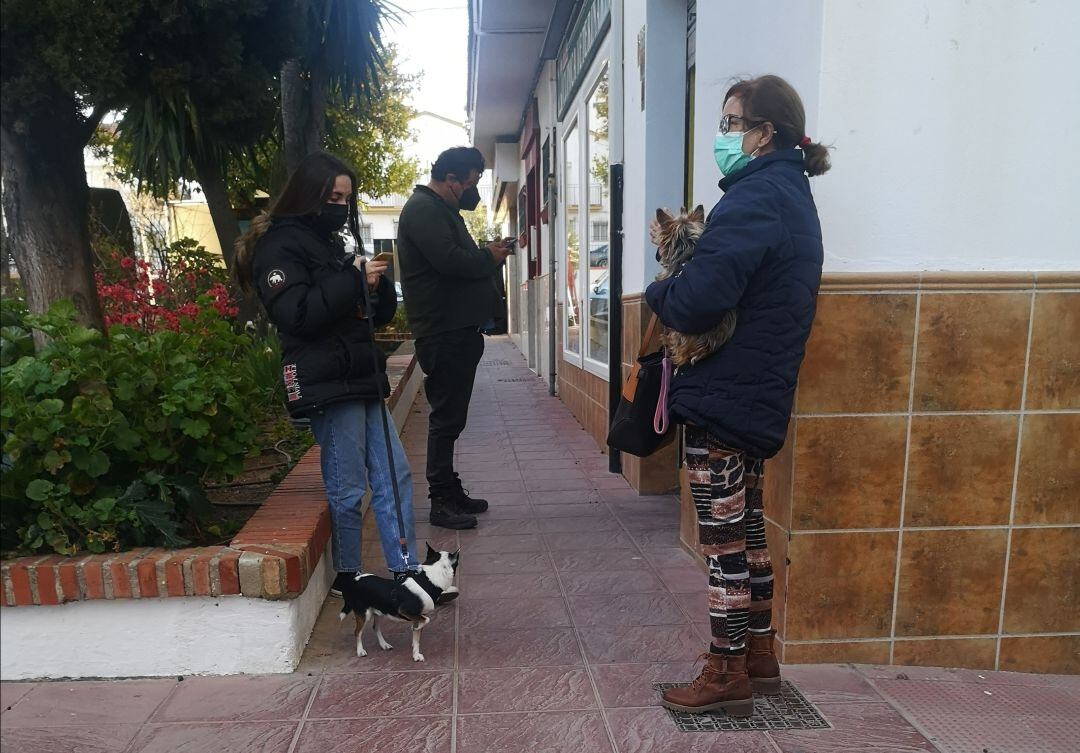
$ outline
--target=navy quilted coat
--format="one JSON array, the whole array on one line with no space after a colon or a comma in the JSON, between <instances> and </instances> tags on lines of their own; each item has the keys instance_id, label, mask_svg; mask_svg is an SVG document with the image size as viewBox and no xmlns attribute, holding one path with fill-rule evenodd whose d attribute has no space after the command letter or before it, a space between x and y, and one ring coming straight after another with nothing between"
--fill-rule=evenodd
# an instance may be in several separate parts
<instances>
[{"instance_id":1,"label":"navy quilted coat","mask_svg":"<svg viewBox=\"0 0 1080 753\"><path fill-rule=\"evenodd\" d=\"M691 261L675 276L648 286L646 300L663 324L685 334L705 333L720 322L725 310L737 309L737 323L732 338L711 356L679 369L671 386L670 405L674 419L703 427L725 445L761 459L774 456L784 443L799 371L813 319L823 259L821 228L808 181L803 169L801 150L785 149L752 160L747 167L719 182L725 194L711 211Z\"/></svg>"}]
</instances>

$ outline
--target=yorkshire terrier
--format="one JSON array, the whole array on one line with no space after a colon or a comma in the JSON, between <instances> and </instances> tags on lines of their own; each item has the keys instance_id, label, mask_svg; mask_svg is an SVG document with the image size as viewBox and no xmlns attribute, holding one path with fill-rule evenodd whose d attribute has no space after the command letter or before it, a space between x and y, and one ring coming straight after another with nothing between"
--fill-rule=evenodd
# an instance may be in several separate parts
<instances>
[{"instance_id":1,"label":"yorkshire terrier","mask_svg":"<svg viewBox=\"0 0 1080 753\"><path fill-rule=\"evenodd\" d=\"M699 205L687 215L685 208L681 208L679 214L674 216L663 209L656 209L656 218L650 227L650 239L657 248L657 259L662 269L656 280L662 280L677 274L692 257L697 243L705 227L704 207ZM718 325L706 333L698 335L689 335L665 329L661 337L673 364L677 367L696 363L719 349L732 335L736 322L735 310L728 310Z\"/></svg>"}]
</instances>

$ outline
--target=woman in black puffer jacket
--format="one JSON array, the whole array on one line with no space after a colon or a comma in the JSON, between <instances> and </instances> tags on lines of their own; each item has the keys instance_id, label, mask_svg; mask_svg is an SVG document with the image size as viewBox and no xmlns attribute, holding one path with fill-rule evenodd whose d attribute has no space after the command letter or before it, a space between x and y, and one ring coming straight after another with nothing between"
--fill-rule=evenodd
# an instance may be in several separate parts
<instances>
[{"instance_id":1,"label":"woman in black puffer jacket","mask_svg":"<svg viewBox=\"0 0 1080 753\"><path fill-rule=\"evenodd\" d=\"M383 426L384 400L390 393L385 367L386 359L372 339L366 312L371 311L376 328L393 319L397 304L394 288L383 273L388 265L346 253L339 231L347 225L360 248L355 174L347 165L327 153L314 153L302 160L268 214L259 216L237 244L236 266L239 283L247 291L254 289L281 339L283 379L290 415L309 417L321 454L322 474L332 521L332 553L336 571L335 590L361 570L361 504L369 480L372 491L371 504L388 569L397 574L417 567L410 466L392 424L390 439L401 502L410 559L405 562L400 551L397 515Z\"/></svg>"}]
</instances>

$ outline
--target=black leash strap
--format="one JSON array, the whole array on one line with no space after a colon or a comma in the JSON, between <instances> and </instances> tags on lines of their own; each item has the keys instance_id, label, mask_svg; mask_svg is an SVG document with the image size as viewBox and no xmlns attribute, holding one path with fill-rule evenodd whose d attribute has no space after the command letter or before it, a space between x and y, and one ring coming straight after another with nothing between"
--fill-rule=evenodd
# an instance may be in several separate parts
<instances>
[{"instance_id":1,"label":"black leash strap","mask_svg":"<svg viewBox=\"0 0 1080 753\"><path fill-rule=\"evenodd\" d=\"M405 568L409 569L409 553L395 463L393 455L391 433L388 412L385 401L380 395L378 399L381 415L389 469L395 502L397 521L399 532L399 543ZM375 338L374 307L367 282L366 259L361 257L361 273L363 278L365 313L371 338L371 348L373 363L373 373L377 382L379 371L379 364L377 352L378 347Z\"/></svg>"}]
</instances>

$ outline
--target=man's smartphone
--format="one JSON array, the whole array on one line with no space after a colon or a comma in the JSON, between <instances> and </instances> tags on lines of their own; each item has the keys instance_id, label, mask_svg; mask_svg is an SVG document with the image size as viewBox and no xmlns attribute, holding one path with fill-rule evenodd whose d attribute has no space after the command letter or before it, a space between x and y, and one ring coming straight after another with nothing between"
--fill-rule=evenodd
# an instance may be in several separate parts
<instances>
[{"instance_id":1,"label":"man's smartphone","mask_svg":"<svg viewBox=\"0 0 1080 753\"><path fill-rule=\"evenodd\" d=\"M506 239L506 244L509 250L509 253L513 254L516 253L517 239L516 237Z\"/></svg>"},{"instance_id":2,"label":"man's smartphone","mask_svg":"<svg viewBox=\"0 0 1080 753\"><path fill-rule=\"evenodd\" d=\"M391 252L384 252L377 253L372 259L372 261L385 262L388 264L392 264L395 255Z\"/></svg>"}]
</instances>

